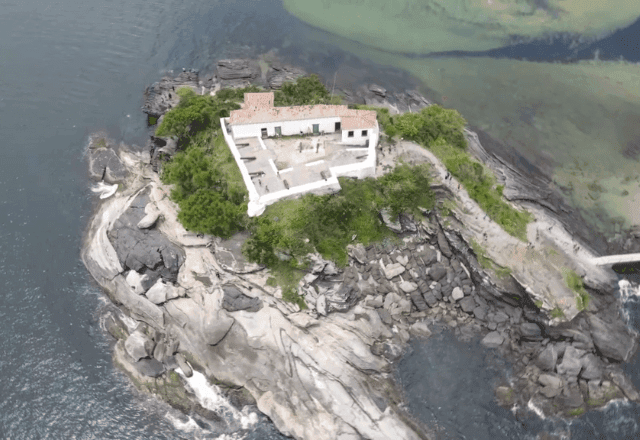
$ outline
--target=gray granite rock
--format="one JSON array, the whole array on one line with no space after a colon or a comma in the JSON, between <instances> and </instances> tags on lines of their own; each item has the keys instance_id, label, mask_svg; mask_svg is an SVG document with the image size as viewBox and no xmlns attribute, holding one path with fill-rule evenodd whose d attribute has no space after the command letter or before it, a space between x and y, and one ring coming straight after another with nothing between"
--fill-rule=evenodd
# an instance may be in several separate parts
<instances>
[{"instance_id":1,"label":"gray granite rock","mask_svg":"<svg viewBox=\"0 0 640 440\"><path fill-rule=\"evenodd\" d=\"M280 89L285 82L295 81L298 78L306 75L307 74L303 69L290 65L277 62L270 65L266 75L267 82L270 88L275 89Z\"/></svg>"},{"instance_id":2,"label":"gray granite rock","mask_svg":"<svg viewBox=\"0 0 640 440\"><path fill-rule=\"evenodd\" d=\"M558 396L562 390L562 379L555 375L545 374L539 375L538 381L543 387L540 391L544 396L548 398L552 398Z\"/></svg>"},{"instance_id":3,"label":"gray granite rock","mask_svg":"<svg viewBox=\"0 0 640 440\"><path fill-rule=\"evenodd\" d=\"M602 361L598 357L591 353L587 353L584 357L581 358L582 370L581 375L580 373L581 378L588 380L596 380L601 378L603 374L603 368Z\"/></svg>"},{"instance_id":4,"label":"gray granite rock","mask_svg":"<svg viewBox=\"0 0 640 440\"><path fill-rule=\"evenodd\" d=\"M130 334L128 338L125 341L124 347L127 354L136 361L149 357L152 355L155 345L152 339L139 329Z\"/></svg>"},{"instance_id":5,"label":"gray granite rock","mask_svg":"<svg viewBox=\"0 0 640 440\"><path fill-rule=\"evenodd\" d=\"M428 308L427 304L419 290L416 290L410 293L410 295L411 299L418 310L421 311L427 310Z\"/></svg>"},{"instance_id":6,"label":"gray granite rock","mask_svg":"<svg viewBox=\"0 0 640 440\"><path fill-rule=\"evenodd\" d=\"M146 89L144 93L145 101L142 110L149 115L157 117L161 116L173 107L179 103L179 97L176 92L180 87L190 87L194 90L198 88L199 77L197 72L189 71L181 72L176 78L166 76Z\"/></svg>"},{"instance_id":7,"label":"gray granite rock","mask_svg":"<svg viewBox=\"0 0 640 440\"><path fill-rule=\"evenodd\" d=\"M175 355L176 364L177 363L179 367L187 378L188 378L192 377L193 373L193 371L191 367L187 362L183 355L179 353Z\"/></svg>"},{"instance_id":8,"label":"gray granite rock","mask_svg":"<svg viewBox=\"0 0 640 440\"><path fill-rule=\"evenodd\" d=\"M475 317L476 318L480 320L484 321L486 317L486 309L482 307L477 307L473 309L473 313Z\"/></svg>"},{"instance_id":9,"label":"gray granite rock","mask_svg":"<svg viewBox=\"0 0 640 440\"><path fill-rule=\"evenodd\" d=\"M446 268L443 264L439 263L435 263L429 270L429 275L431 279L435 281L439 281L444 277L446 276L447 270L446 272Z\"/></svg>"},{"instance_id":10,"label":"gray granite rock","mask_svg":"<svg viewBox=\"0 0 640 440\"><path fill-rule=\"evenodd\" d=\"M520 333L522 337L528 340L542 340L542 333L540 327L535 323L529 322L525 322L520 325Z\"/></svg>"},{"instance_id":11,"label":"gray granite rock","mask_svg":"<svg viewBox=\"0 0 640 440\"><path fill-rule=\"evenodd\" d=\"M476 307L476 304L472 297L466 297L459 301L462 310L467 313L472 313Z\"/></svg>"},{"instance_id":12,"label":"gray granite rock","mask_svg":"<svg viewBox=\"0 0 640 440\"><path fill-rule=\"evenodd\" d=\"M457 287L455 287L454 289L453 287L452 293L451 295L454 301L457 301L463 298L464 298L464 294L461 288Z\"/></svg>"},{"instance_id":13,"label":"gray granite rock","mask_svg":"<svg viewBox=\"0 0 640 440\"><path fill-rule=\"evenodd\" d=\"M227 59L217 61L216 75L222 87L233 87L246 85L246 84L255 82L261 77L261 70L257 61L248 59Z\"/></svg>"},{"instance_id":14,"label":"gray granite rock","mask_svg":"<svg viewBox=\"0 0 640 440\"><path fill-rule=\"evenodd\" d=\"M557 361L558 355L555 344L548 344L540 353L536 359L535 363L541 370L546 371L554 371Z\"/></svg>"},{"instance_id":15,"label":"gray granite rock","mask_svg":"<svg viewBox=\"0 0 640 440\"><path fill-rule=\"evenodd\" d=\"M210 314L205 316L202 326L203 338L208 345L216 345L225 338L235 321L235 319L226 314L225 310L221 310L215 315Z\"/></svg>"},{"instance_id":16,"label":"gray granite rock","mask_svg":"<svg viewBox=\"0 0 640 440\"><path fill-rule=\"evenodd\" d=\"M380 216L384 224L392 231L400 234L403 230L402 226L397 218L393 219L389 210L387 209L381 209L380 212Z\"/></svg>"},{"instance_id":17,"label":"gray granite rock","mask_svg":"<svg viewBox=\"0 0 640 440\"><path fill-rule=\"evenodd\" d=\"M223 288L224 293L222 307L229 312L233 312L241 310L249 312L258 312L262 307L262 301L258 298L253 298L248 296L243 293L234 285L224 285Z\"/></svg>"},{"instance_id":18,"label":"gray granite rock","mask_svg":"<svg viewBox=\"0 0 640 440\"><path fill-rule=\"evenodd\" d=\"M141 374L148 377L156 378L162 375L166 371L165 367L163 363L155 359L141 359L133 364L137 371Z\"/></svg>"},{"instance_id":19,"label":"gray granite rock","mask_svg":"<svg viewBox=\"0 0 640 440\"><path fill-rule=\"evenodd\" d=\"M90 177L94 180L99 181L104 179L104 181L113 184L121 182L125 180L129 174L126 168L114 150L110 148L91 149L88 156L89 162L89 171Z\"/></svg>"},{"instance_id":20,"label":"gray granite rock","mask_svg":"<svg viewBox=\"0 0 640 440\"><path fill-rule=\"evenodd\" d=\"M594 343L597 348L604 356L617 361L624 361L628 360L634 350L636 343L635 339L628 331L622 322L617 322L614 324L608 323L594 315L589 315L588 321L592 338Z\"/></svg>"},{"instance_id":21,"label":"gray granite rock","mask_svg":"<svg viewBox=\"0 0 640 440\"><path fill-rule=\"evenodd\" d=\"M557 372L571 379L576 379L582 368L582 362L580 359L584 354L584 352L581 352L572 346L568 346L565 351L562 361L557 367Z\"/></svg>"},{"instance_id":22,"label":"gray granite rock","mask_svg":"<svg viewBox=\"0 0 640 440\"><path fill-rule=\"evenodd\" d=\"M499 332L493 331L489 333L482 339L481 343L485 346L489 348L496 348L500 346L504 342L504 338Z\"/></svg>"}]
</instances>

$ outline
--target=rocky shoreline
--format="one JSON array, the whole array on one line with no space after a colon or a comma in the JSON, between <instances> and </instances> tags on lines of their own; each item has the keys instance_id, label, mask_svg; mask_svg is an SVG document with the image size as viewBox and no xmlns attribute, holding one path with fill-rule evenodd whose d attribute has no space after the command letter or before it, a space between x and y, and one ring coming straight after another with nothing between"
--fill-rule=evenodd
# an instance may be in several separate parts
<instances>
[{"instance_id":1,"label":"rocky shoreline","mask_svg":"<svg viewBox=\"0 0 640 440\"><path fill-rule=\"evenodd\" d=\"M177 385L171 371L177 367L188 377L192 368L241 395L245 389L253 399L238 400L240 406L255 399L257 407L271 419L282 433L298 439L406 439L433 438L429 428L417 423L402 409L402 398L390 372L411 337L429 337L429 327L440 321L465 340L481 335L483 345L497 349L514 364L513 380L495 390L499 402L506 407L534 405L544 413L570 416L620 397L640 401L637 391L622 372L621 363L628 360L637 348L637 339L622 323L617 301L613 296L614 278L596 271L584 280L592 299L589 309L580 313L568 304L565 310L568 320L550 319L547 305L558 292L544 293L541 283L525 268L501 279L481 265L469 242L473 235L490 231L489 244L505 240L486 219L470 220L474 208L465 192L436 172L432 186L440 200L458 201L451 218L443 219L437 211L425 212L422 219L401 216L397 224L381 214L388 227L397 233L398 241L371 246L350 246L348 267L343 270L313 254L314 265L299 286L310 310L281 301L281 290L267 286L268 270L245 262L238 250L242 237L226 241L189 233L176 221L177 212L157 174L159 154L176 150L163 139L154 139L140 152L115 147L102 136L94 136L90 146L90 173L93 179L121 185L118 191L99 205L87 231L82 256L86 267L115 303L140 324L128 327L115 315L108 318L108 330L119 340L113 357L138 381L156 384L156 392L172 402L166 387ZM200 79L197 72L185 71L176 78L166 78L147 89L144 111L156 118L178 103L174 89L185 84L203 93L225 87L259 83L274 88L306 72L294 67L277 64L264 71L252 60L220 60L216 74ZM371 85L351 95L351 100L386 106L400 112L422 108L430 103L414 91L388 95L382 87ZM436 159L407 143L394 145L380 144L380 173L399 158L432 163L439 170ZM533 193L532 199L548 198L543 185L527 185L527 176L510 167L505 194ZM530 236L536 252L555 243L561 252L575 243L566 231ZM563 262L585 271L588 251L563 253ZM501 160L486 153L474 133L467 133L473 155L488 162ZM171 388L175 406L189 411L188 396ZM501 248L487 245L487 253L499 263ZM547 214L537 212L537 226L545 224ZM533 302L544 299L545 307L540 308Z\"/></svg>"}]
</instances>

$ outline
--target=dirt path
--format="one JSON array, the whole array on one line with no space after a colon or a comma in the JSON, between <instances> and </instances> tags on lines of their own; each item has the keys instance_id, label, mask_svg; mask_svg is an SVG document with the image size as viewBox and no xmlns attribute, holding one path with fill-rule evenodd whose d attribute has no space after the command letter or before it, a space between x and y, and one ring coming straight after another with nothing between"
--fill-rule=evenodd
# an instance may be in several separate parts
<instances>
[{"instance_id":1,"label":"dirt path","mask_svg":"<svg viewBox=\"0 0 640 440\"><path fill-rule=\"evenodd\" d=\"M513 277L526 288L535 299L543 301L543 308L549 311L557 307L563 311L565 319L571 320L579 311L576 305L576 295L567 285L564 279L563 270L570 269L583 276L586 284L602 289L612 289L616 280L613 271L593 265L590 260L596 256L582 247L560 223L552 218L541 209L530 208L535 220L528 225L527 236L529 243L525 243L509 235L496 223L490 219L453 176L446 180L447 170L433 153L412 142L400 141L391 148L384 146L378 152L377 176L384 174L384 166L393 166L397 158L402 158L410 163L428 162L432 165L435 183L446 186L454 195L456 205L453 209L455 216L466 226L460 231L468 243L472 238L483 247L487 257L494 261L497 265L511 269Z\"/></svg>"}]
</instances>

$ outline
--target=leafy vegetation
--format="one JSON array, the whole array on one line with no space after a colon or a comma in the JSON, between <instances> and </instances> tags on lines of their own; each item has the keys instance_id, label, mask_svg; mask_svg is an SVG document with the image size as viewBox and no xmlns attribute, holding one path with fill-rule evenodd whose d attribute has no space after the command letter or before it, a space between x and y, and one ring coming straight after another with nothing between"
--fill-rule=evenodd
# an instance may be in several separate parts
<instances>
[{"instance_id":1,"label":"leafy vegetation","mask_svg":"<svg viewBox=\"0 0 640 440\"><path fill-rule=\"evenodd\" d=\"M582 415L585 411L586 410L582 407L580 407L569 411L569 415L574 416L578 416Z\"/></svg>"},{"instance_id":2,"label":"leafy vegetation","mask_svg":"<svg viewBox=\"0 0 640 440\"><path fill-rule=\"evenodd\" d=\"M432 151L443 163L447 169L466 189L470 197L478 203L481 208L509 234L526 242L526 227L533 217L528 212L516 210L504 200L502 192L504 187L496 184L495 176L482 164L472 159L466 151L467 145L463 130L466 122L457 111L443 108L437 105L431 105L416 113L407 113L391 117L388 110L365 106L353 106L360 109L375 109L378 113L379 123L388 136L399 136L417 142Z\"/></svg>"},{"instance_id":3,"label":"leafy vegetation","mask_svg":"<svg viewBox=\"0 0 640 440\"><path fill-rule=\"evenodd\" d=\"M576 306L579 311L582 311L587 309L590 300L590 296L586 291L581 277L573 270L565 270L564 273L565 280L569 288L575 292L576 296Z\"/></svg>"},{"instance_id":4,"label":"leafy vegetation","mask_svg":"<svg viewBox=\"0 0 640 440\"><path fill-rule=\"evenodd\" d=\"M219 129L214 132L206 131L197 134L192 138L189 146L185 151L177 153L162 169L162 181L166 184L174 184L170 198L180 206L178 218L185 228L192 231L215 235L226 238L244 229L246 223L247 191L236 163Z\"/></svg>"},{"instance_id":5,"label":"leafy vegetation","mask_svg":"<svg viewBox=\"0 0 640 440\"><path fill-rule=\"evenodd\" d=\"M562 318L565 316L564 313L561 308L557 307L555 307L551 312L551 317L554 318Z\"/></svg>"},{"instance_id":6,"label":"leafy vegetation","mask_svg":"<svg viewBox=\"0 0 640 440\"><path fill-rule=\"evenodd\" d=\"M244 93L255 93L265 91L255 85L251 85L243 88L239 88L231 89L233 88L226 89L222 89L216 92L215 97L219 100L223 101L242 102L244 101Z\"/></svg>"},{"instance_id":7,"label":"leafy vegetation","mask_svg":"<svg viewBox=\"0 0 640 440\"><path fill-rule=\"evenodd\" d=\"M231 101L227 101L207 95L197 95L190 87L182 87L176 91L180 97L180 101L177 107L166 113L161 123L156 130L156 136L176 136L179 140L179 145L187 145L191 137L200 132L208 130L214 130L220 128L220 118L224 117L228 117L231 110L239 109L241 107L236 103Z\"/></svg>"},{"instance_id":8,"label":"leafy vegetation","mask_svg":"<svg viewBox=\"0 0 640 440\"><path fill-rule=\"evenodd\" d=\"M285 82L282 86L282 88L274 93L274 106L287 106L304 105L327 104L341 104L341 98L337 96L332 97L317 75L309 75L311 76L297 78L296 82Z\"/></svg>"},{"instance_id":9,"label":"leafy vegetation","mask_svg":"<svg viewBox=\"0 0 640 440\"><path fill-rule=\"evenodd\" d=\"M543 307L543 301L541 300L536 300L534 303L537 308L540 309Z\"/></svg>"},{"instance_id":10,"label":"leafy vegetation","mask_svg":"<svg viewBox=\"0 0 640 440\"><path fill-rule=\"evenodd\" d=\"M471 245L479 264L485 269L489 269L493 268L493 264L491 260L487 257L484 249L476 240L472 239L471 241Z\"/></svg>"},{"instance_id":11,"label":"leafy vegetation","mask_svg":"<svg viewBox=\"0 0 640 440\"><path fill-rule=\"evenodd\" d=\"M268 207L264 214L251 220L251 237L245 242L244 253L251 261L270 266L284 263L278 254L290 256L286 264L296 268L305 266L304 255L317 250L324 258L334 261L341 267L347 264L346 246L354 241L354 235L363 244L379 241L391 234L379 218L378 211L387 207L395 218L401 212L413 212L417 206L433 208L435 198L428 185L428 167L424 165L413 167L402 163L391 172L377 180L369 178L360 180L340 178L341 191L336 194L320 196L308 194L299 199L282 201Z\"/></svg>"}]
</instances>

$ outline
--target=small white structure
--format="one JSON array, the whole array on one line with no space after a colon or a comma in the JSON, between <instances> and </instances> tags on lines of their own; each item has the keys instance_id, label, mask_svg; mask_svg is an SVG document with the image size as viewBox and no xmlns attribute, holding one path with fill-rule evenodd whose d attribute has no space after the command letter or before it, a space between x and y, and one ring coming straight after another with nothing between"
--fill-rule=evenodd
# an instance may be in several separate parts
<instances>
[{"instance_id":1,"label":"small white structure","mask_svg":"<svg viewBox=\"0 0 640 440\"><path fill-rule=\"evenodd\" d=\"M380 135L375 111L350 109L345 105L317 105L282 107L273 107L274 93L245 93L243 109L231 111L230 117L221 119L223 133L243 176L250 198L248 214L254 216L262 214L266 206L278 200L295 196L308 192L323 193L338 191L340 187L337 177L342 176L362 178L375 175L376 156L375 149ZM279 170L277 164L279 158L295 155L294 151L284 151L276 145L280 136L291 136L296 135L311 135L311 148L303 154L302 141L297 143L300 149L293 165ZM331 135L330 148L325 149L328 140L321 140L326 135Z\"/></svg>"}]
</instances>

